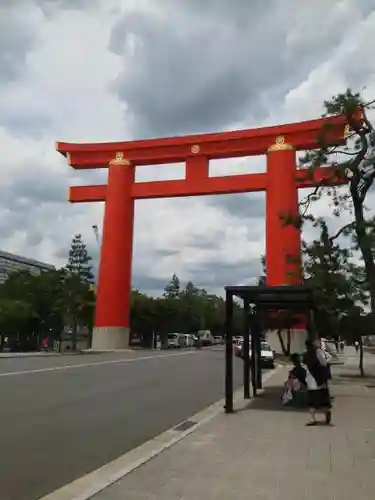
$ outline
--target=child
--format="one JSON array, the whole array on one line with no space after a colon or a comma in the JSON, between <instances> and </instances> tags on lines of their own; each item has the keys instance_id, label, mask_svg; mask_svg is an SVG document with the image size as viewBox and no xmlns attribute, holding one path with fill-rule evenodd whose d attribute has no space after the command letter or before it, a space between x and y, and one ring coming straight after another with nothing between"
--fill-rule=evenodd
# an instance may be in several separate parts
<instances>
[{"instance_id":1,"label":"child","mask_svg":"<svg viewBox=\"0 0 375 500\"><path fill-rule=\"evenodd\" d=\"M302 366L300 357L298 353L293 353L291 356L291 361L293 362L293 366L292 370L290 370L287 381L285 383L285 388L282 400L284 405L294 402L298 403L298 394L304 392L306 387L306 375L307 373L303 366Z\"/></svg>"}]
</instances>

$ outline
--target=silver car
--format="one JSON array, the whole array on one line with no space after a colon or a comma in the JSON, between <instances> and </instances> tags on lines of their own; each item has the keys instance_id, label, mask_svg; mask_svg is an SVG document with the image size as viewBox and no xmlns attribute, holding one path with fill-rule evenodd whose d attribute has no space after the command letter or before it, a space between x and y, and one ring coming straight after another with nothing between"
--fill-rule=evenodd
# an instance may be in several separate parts
<instances>
[{"instance_id":1,"label":"silver car","mask_svg":"<svg viewBox=\"0 0 375 500\"><path fill-rule=\"evenodd\" d=\"M275 353L271 348L268 342L262 341L261 343L260 362L262 367L265 368L275 368ZM251 345L250 347L249 356L251 360Z\"/></svg>"},{"instance_id":2,"label":"silver car","mask_svg":"<svg viewBox=\"0 0 375 500\"><path fill-rule=\"evenodd\" d=\"M237 340L234 346L234 352L235 356L240 357L242 357L243 343L244 342L242 338L241 340Z\"/></svg>"}]
</instances>

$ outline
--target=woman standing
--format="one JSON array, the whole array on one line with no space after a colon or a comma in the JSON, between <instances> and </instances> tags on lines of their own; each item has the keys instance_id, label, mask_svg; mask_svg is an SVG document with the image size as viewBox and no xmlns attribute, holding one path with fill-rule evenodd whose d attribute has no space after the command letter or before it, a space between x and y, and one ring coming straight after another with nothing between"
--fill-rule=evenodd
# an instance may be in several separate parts
<instances>
[{"instance_id":1,"label":"woman standing","mask_svg":"<svg viewBox=\"0 0 375 500\"><path fill-rule=\"evenodd\" d=\"M306 380L308 391L308 401L309 411L312 419L306 426L314 426L318 424L316 417L316 413L323 413L325 416L325 424L330 425L332 416L331 411L331 400L328 387L328 381L329 377L328 372L327 359L321 347L320 340L318 339L312 341L310 340L306 341L306 346L307 350L304 357L304 362L307 368L307 373Z\"/></svg>"}]
</instances>

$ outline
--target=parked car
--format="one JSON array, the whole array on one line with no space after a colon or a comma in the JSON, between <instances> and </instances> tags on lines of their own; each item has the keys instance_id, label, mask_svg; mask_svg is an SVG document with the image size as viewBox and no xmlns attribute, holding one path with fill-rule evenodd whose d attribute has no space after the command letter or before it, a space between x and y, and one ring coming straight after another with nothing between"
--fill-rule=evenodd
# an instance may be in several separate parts
<instances>
[{"instance_id":1,"label":"parked car","mask_svg":"<svg viewBox=\"0 0 375 500\"><path fill-rule=\"evenodd\" d=\"M272 349L268 342L262 341L261 344L261 365L265 367L274 368L275 368L275 353Z\"/></svg>"},{"instance_id":2,"label":"parked car","mask_svg":"<svg viewBox=\"0 0 375 500\"><path fill-rule=\"evenodd\" d=\"M240 357L242 357L243 339L239 340L238 339L234 346L234 352L235 356Z\"/></svg>"},{"instance_id":3,"label":"parked car","mask_svg":"<svg viewBox=\"0 0 375 500\"><path fill-rule=\"evenodd\" d=\"M181 339L180 334L176 333L169 333L167 336L167 348L181 348Z\"/></svg>"},{"instance_id":4,"label":"parked car","mask_svg":"<svg viewBox=\"0 0 375 500\"><path fill-rule=\"evenodd\" d=\"M213 345L221 345L223 342L223 338L220 336L214 336L213 339Z\"/></svg>"},{"instance_id":5,"label":"parked car","mask_svg":"<svg viewBox=\"0 0 375 500\"><path fill-rule=\"evenodd\" d=\"M181 334L184 336L185 346L186 347L194 347L196 342L195 337L191 334Z\"/></svg>"},{"instance_id":6,"label":"parked car","mask_svg":"<svg viewBox=\"0 0 375 500\"><path fill-rule=\"evenodd\" d=\"M187 334L181 333L178 334L179 338L180 348L186 348L187 346Z\"/></svg>"},{"instance_id":7,"label":"parked car","mask_svg":"<svg viewBox=\"0 0 375 500\"><path fill-rule=\"evenodd\" d=\"M213 337L210 331L208 330L201 330L197 332L197 336L198 336L201 342L202 346L209 346L213 345Z\"/></svg>"},{"instance_id":8,"label":"parked car","mask_svg":"<svg viewBox=\"0 0 375 500\"><path fill-rule=\"evenodd\" d=\"M268 342L262 341L261 344L261 359L260 357L261 366L265 368L275 368L275 353L271 348L271 347ZM251 360L251 349L250 347L249 356Z\"/></svg>"},{"instance_id":9,"label":"parked car","mask_svg":"<svg viewBox=\"0 0 375 500\"><path fill-rule=\"evenodd\" d=\"M243 342L243 337L241 336L234 336L233 339L233 344L237 344L238 342L242 340Z\"/></svg>"}]
</instances>

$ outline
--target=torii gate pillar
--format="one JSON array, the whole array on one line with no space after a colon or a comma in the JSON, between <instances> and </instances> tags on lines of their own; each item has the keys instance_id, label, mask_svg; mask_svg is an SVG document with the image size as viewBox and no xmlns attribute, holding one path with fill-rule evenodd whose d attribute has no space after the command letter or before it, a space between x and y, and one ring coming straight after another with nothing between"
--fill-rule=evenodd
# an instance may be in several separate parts
<instances>
[{"instance_id":1,"label":"torii gate pillar","mask_svg":"<svg viewBox=\"0 0 375 500\"><path fill-rule=\"evenodd\" d=\"M92 349L96 350L117 349L125 349L129 347L130 333L130 305L133 241L134 200L132 196L132 188L135 176L135 167L130 161L124 158L122 153L118 153L115 159L110 162L108 172L107 193L105 207L99 273L99 283L95 316L95 325L92 338Z\"/></svg>"},{"instance_id":2,"label":"torii gate pillar","mask_svg":"<svg viewBox=\"0 0 375 500\"><path fill-rule=\"evenodd\" d=\"M291 224L285 224L282 215L295 217L299 216L298 195L298 189L296 181L296 152L293 146L285 142L283 137L279 136L274 144L267 150L267 178L266 201L266 267L267 285L274 286L285 284L299 284L301 280L301 237L300 230Z\"/></svg>"}]
</instances>

